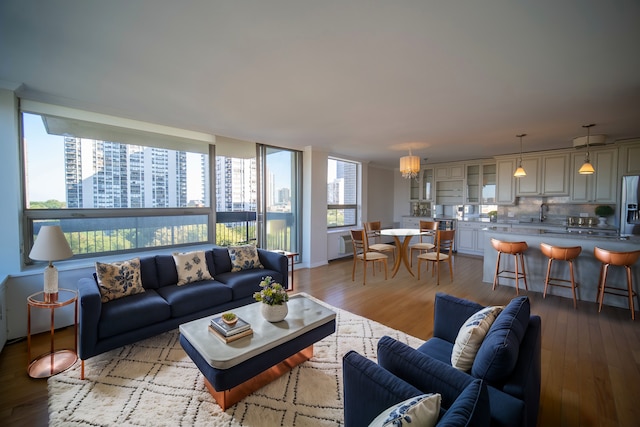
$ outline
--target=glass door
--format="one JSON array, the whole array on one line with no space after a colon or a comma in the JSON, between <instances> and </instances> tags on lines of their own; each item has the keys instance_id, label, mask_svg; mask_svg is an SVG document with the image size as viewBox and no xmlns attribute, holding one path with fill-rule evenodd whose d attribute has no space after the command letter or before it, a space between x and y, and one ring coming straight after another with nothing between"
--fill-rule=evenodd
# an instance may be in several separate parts
<instances>
[{"instance_id":1,"label":"glass door","mask_svg":"<svg viewBox=\"0 0 640 427\"><path fill-rule=\"evenodd\" d=\"M301 169L301 152L263 145L258 145L260 172L258 176L259 185L258 222L258 243L260 247L270 250L278 250L299 253L300 247L300 214L301 189L300 185L302 180Z\"/></svg>"}]
</instances>

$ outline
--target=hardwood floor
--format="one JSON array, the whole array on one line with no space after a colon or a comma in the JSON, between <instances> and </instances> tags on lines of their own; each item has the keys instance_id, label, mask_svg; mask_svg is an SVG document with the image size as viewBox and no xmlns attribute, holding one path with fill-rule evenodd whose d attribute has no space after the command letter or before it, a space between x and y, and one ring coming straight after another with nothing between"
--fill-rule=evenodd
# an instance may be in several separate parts
<instances>
[{"instance_id":1,"label":"hardwood floor","mask_svg":"<svg viewBox=\"0 0 640 427\"><path fill-rule=\"evenodd\" d=\"M595 303L579 302L575 311L571 299L547 295L546 299L534 292L523 292L531 298L532 312L542 316L542 387L538 426L637 426L640 414L640 323L631 321L629 310L605 306L600 314ZM503 286L492 292L491 285L481 282L482 258L456 255L454 261L454 280L450 284L447 272L442 276L440 286L430 274L423 274L420 283L402 267L395 278L385 280L382 271L373 276L369 270L366 287L362 285L362 266L358 265L355 282L351 281L352 259L339 260L315 269L295 269L296 292L306 292L333 305L379 322L425 340L432 336L433 303L435 292L445 292L487 305L505 304L515 296L515 288ZM0 355L0 426L18 425L45 426L48 422L46 381L30 379L26 373L26 340L6 346ZM57 338L73 339L73 328L58 331ZM38 339L46 346L47 335Z\"/></svg>"}]
</instances>

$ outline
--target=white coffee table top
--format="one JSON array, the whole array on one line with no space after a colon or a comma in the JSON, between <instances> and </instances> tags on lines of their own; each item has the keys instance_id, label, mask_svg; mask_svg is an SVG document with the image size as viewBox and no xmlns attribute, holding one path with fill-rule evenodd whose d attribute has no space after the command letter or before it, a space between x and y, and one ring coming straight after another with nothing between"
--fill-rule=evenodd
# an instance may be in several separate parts
<instances>
[{"instance_id":1,"label":"white coffee table top","mask_svg":"<svg viewBox=\"0 0 640 427\"><path fill-rule=\"evenodd\" d=\"M179 331L211 366L218 369L227 369L299 336L317 327L332 321L336 316L335 312L317 303L304 295L297 294L290 297L288 304L288 314L283 321L275 323L267 322L261 315L261 302L251 304L231 310L244 320L251 324L254 334L228 343L223 342L209 331L210 319L220 314L209 316L180 325Z\"/></svg>"}]
</instances>

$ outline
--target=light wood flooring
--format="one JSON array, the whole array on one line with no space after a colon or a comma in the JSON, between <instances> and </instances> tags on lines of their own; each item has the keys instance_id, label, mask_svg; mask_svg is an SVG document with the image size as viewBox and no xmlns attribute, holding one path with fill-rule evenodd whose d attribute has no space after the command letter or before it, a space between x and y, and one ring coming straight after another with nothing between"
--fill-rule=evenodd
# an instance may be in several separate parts
<instances>
[{"instance_id":1,"label":"light wood flooring","mask_svg":"<svg viewBox=\"0 0 640 427\"><path fill-rule=\"evenodd\" d=\"M606 306L598 314L596 303L579 301L576 311L570 299L548 295L546 299L534 292L524 292L531 298L532 312L542 316L542 387L538 426L640 426L640 320L632 321L628 310ZM456 255L454 262L454 281L450 283L446 269L437 287L434 279L423 271L420 283L402 267L396 276L385 281L382 271L372 277L370 268L366 285L362 286L362 264L358 265L355 283L351 281L352 259L339 260L314 269L297 269L295 275L295 291L306 292L333 305L426 340L432 335L433 303L435 292L441 291L489 305L506 304L515 294L515 288L503 286L492 292L491 285L481 282L482 258ZM26 340L5 346L0 356L0 425L46 426L48 421L46 381L30 379L26 373ZM73 328L58 331L57 339L73 340ZM37 336L42 349L46 349L48 337Z\"/></svg>"}]
</instances>

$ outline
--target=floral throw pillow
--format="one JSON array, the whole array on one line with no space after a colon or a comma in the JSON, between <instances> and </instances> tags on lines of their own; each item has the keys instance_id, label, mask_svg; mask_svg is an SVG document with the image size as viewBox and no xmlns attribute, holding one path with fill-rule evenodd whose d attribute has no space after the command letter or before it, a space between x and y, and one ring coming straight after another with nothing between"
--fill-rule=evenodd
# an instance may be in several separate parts
<instances>
[{"instance_id":1,"label":"floral throw pillow","mask_svg":"<svg viewBox=\"0 0 640 427\"><path fill-rule=\"evenodd\" d=\"M192 251L194 252L182 253L173 253L173 256L178 275L178 286L204 280L212 280L213 278L208 270L204 251Z\"/></svg>"},{"instance_id":2,"label":"floral throw pillow","mask_svg":"<svg viewBox=\"0 0 640 427\"><path fill-rule=\"evenodd\" d=\"M101 301L104 303L126 296L146 292L142 285L140 269L140 258L135 258L130 260L112 263L106 263L96 262L96 276L101 295Z\"/></svg>"},{"instance_id":3,"label":"floral throw pillow","mask_svg":"<svg viewBox=\"0 0 640 427\"><path fill-rule=\"evenodd\" d=\"M258 268L264 268L259 259L257 248L252 245L245 245L243 246L229 247L228 250L232 265L232 272L237 272L242 270Z\"/></svg>"},{"instance_id":4,"label":"floral throw pillow","mask_svg":"<svg viewBox=\"0 0 640 427\"><path fill-rule=\"evenodd\" d=\"M388 427L413 426L428 427L435 426L439 416L441 401L441 395L437 393L429 393L410 398L404 401L392 406L384 411L369 424L369 427Z\"/></svg>"}]
</instances>

